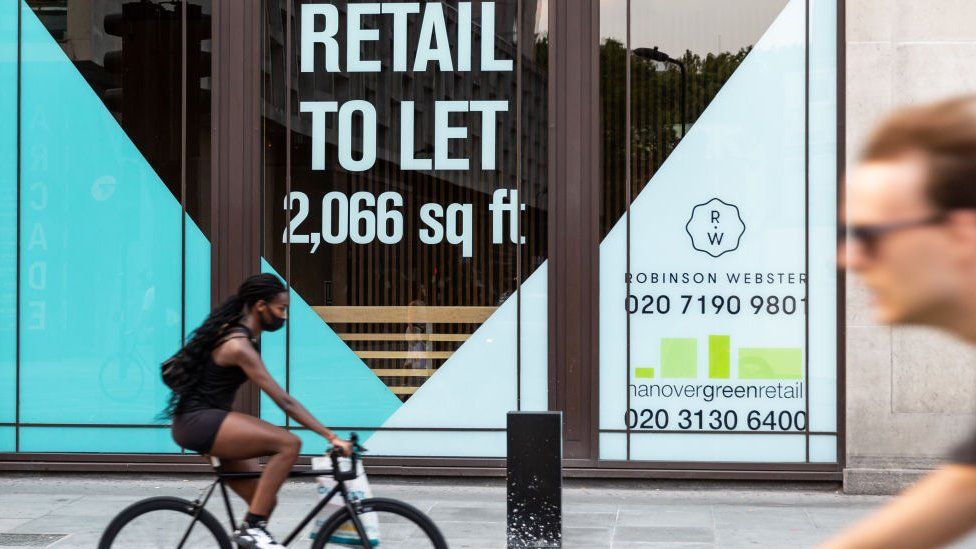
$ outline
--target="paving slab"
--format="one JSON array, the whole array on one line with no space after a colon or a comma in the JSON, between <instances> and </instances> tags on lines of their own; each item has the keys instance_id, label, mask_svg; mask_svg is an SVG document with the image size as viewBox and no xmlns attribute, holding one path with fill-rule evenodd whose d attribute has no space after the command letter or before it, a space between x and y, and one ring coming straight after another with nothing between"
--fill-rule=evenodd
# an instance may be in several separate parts
<instances>
[{"instance_id":1,"label":"paving slab","mask_svg":"<svg viewBox=\"0 0 976 549\"><path fill-rule=\"evenodd\" d=\"M846 495L834 484L801 484L650 481L619 482L571 480L564 486L564 548L678 549L809 548L889 501L887 497ZM193 499L208 485L208 477L200 475L183 476L26 474L0 474L0 534L11 534L5 540L35 540L37 544L29 546L59 549L93 549L108 522L126 506L145 497L167 495ZM506 546L505 489L503 481L487 479L400 479L379 477L371 479L374 495L407 501L434 519L454 549L501 549ZM283 537L318 500L314 481L307 479L290 482L283 488L269 528ZM213 499L207 507L224 524L228 520L221 500ZM310 548L309 526L290 548ZM956 549L976 549L976 537L970 537L952 546ZM246 507L235 497L233 508L238 519ZM28 546L0 544L0 549ZM397 534L390 529L390 543Z\"/></svg>"}]
</instances>

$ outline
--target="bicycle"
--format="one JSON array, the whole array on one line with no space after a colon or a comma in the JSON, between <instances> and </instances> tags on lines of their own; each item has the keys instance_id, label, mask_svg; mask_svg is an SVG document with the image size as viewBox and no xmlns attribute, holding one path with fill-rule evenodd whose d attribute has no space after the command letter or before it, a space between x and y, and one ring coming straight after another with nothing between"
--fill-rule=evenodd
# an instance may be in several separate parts
<instances>
[{"instance_id":1,"label":"bicycle","mask_svg":"<svg viewBox=\"0 0 976 549\"><path fill-rule=\"evenodd\" d=\"M99 542L98 549L164 548L169 549L232 549L231 539L216 517L204 508L218 486L223 499L232 531L237 528L226 484L226 479L258 478L261 472L219 472L219 459L210 456L217 478L192 502L181 498L164 496L147 498L128 506L109 523ZM344 505L325 520L312 541L312 549L340 546L349 547L349 542L336 542L334 536L340 527L351 522L362 547L374 547L367 534L363 516L369 513L376 513L382 546L447 549L447 544L436 525L423 512L404 502L385 498L356 499L344 483L357 477L357 460L365 449L358 444L358 437L354 432L351 437L354 449L351 458L351 467L347 472L340 469L337 449L329 451L333 469L291 471L289 478L332 475L337 485L322 498L281 543L287 546L299 537L304 527L338 494L342 494Z\"/></svg>"},{"instance_id":2,"label":"bicycle","mask_svg":"<svg viewBox=\"0 0 976 549\"><path fill-rule=\"evenodd\" d=\"M153 328L147 324L146 320L155 303L155 291L151 288L144 293L141 308L135 312L131 320L127 319L124 311L119 320L119 350L105 358L99 369L99 387L104 395L116 401L130 401L139 397L142 393L145 383L148 363L138 351L139 347L151 339ZM121 302L126 304L125 284L122 288Z\"/></svg>"}]
</instances>

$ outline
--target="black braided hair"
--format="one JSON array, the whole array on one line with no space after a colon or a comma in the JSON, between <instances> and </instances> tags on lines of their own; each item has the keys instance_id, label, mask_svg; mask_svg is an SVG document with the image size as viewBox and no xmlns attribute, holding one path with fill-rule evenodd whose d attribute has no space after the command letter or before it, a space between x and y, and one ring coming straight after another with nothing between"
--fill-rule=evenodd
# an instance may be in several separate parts
<instances>
[{"instance_id":1,"label":"black braided hair","mask_svg":"<svg viewBox=\"0 0 976 549\"><path fill-rule=\"evenodd\" d=\"M240 323L247 308L259 301L270 302L280 294L287 292L286 287L278 277L272 274L258 274L250 277L241 284L236 294L231 296L212 311L203 323L190 334L182 349L187 367L192 368L191 377L197 378L214 347L226 334L228 329ZM170 419L173 415L184 391L172 391L166 408L160 415ZM195 384L191 382L186 389L192 388Z\"/></svg>"}]
</instances>

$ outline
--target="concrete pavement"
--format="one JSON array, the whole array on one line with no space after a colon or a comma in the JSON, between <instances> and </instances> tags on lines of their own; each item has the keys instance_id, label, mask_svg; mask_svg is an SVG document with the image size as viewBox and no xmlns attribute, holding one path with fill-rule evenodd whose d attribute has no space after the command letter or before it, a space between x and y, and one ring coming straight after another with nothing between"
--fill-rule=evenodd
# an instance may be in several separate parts
<instances>
[{"instance_id":1,"label":"concrete pavement","mask_svg":"<svg viewBox=\"0 0 976 549\"><path fill-rule=\"evenodd\" d=\"M838 485L692 482L568 482L564 492L564 548L732 548L751 547L796 549L811 546L888 500L877 496L851 496L840 493ZM193 499L208 482L204 476L64 475L24 475L0 474L0 547L51 547L55 549L93 549L105 525L124 507L141 498L157 495L173 495ZM373 478L374 495L406 500L426 512L441 528L452 548L488 549L505 547L505 489L501 480L388 479ZM288 482L269 528L283 536L308 510L317 497L311 480ZM207 506L222 520L226 519L216 500ZM976 548L976 537L957 546ZM239 516L244 508L235 499L235 511ZM302 540L290 547L308 547L309 542Z\"/></svg>"}]
</instances>

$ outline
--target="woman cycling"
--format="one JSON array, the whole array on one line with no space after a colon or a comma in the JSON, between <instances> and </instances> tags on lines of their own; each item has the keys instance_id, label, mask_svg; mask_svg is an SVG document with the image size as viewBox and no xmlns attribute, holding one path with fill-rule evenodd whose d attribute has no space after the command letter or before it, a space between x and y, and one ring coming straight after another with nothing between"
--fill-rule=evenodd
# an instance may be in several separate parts
<instances>
[{"instance_id":1,"label":"woman cycling","mask_svg":"<svg viewBox=\"0 0 976 549\"><path fill-rule=\"evenodd\" d=\"M348 454L351 444L341 439L315 419L299 402L286 393L268 372L259 354L261 333L279 330L287 319L289 295L281 281L275 275L263 274L250 277L241 285L237 293L211 312L208 318L191 334L182 351L181 374L185 381L174 389L165 415L172 417L172 437L184 448L220 458L222 472L260 471L257 458L270 456L259 478L228 481L231 486L249 505L243 524L233 537L238 546L260 549L283 549L266 530L267 520L276 503L276 495L298 457L301 445L300 438L284 429L246 414L230 411L237 390L248 378L268 395L288 416Z\"/></svg>"}]
</instances>

